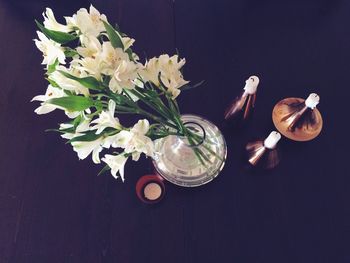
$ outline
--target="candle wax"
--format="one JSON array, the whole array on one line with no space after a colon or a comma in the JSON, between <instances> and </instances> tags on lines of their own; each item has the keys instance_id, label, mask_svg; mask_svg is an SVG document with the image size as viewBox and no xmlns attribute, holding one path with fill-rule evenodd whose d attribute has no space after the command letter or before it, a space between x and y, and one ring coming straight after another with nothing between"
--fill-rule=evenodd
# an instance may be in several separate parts
<instances>
[{"instance_id":1,"label":"candle wax","mask_svg":"<svg viewBox=\"0 0 350 263\"><path fill-rule=\"evenodd\" d=\"M162 192L162 189L160 185L156 183L152 182L145 186L144 191L144 195L148 200L152 200L152 201L157 199L161 196Z\"/></svg>"}]
</instances>

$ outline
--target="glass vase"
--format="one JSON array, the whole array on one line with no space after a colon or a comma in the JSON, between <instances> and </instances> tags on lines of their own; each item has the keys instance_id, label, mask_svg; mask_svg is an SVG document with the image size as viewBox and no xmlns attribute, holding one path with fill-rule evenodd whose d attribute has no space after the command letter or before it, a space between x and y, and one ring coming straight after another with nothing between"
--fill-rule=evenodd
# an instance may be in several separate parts
<instances>
[{"instance_id":1,"label":"glass vase","mask_svg":"<svg viewBox=\"0 0 350 263\"><path fill-rule=\"evenodd\" d=\"M170 182L180 186L189 187L193 187L203 185L211 181L216 178L223 168L226 160L227 152L227 148L225 140L219 129L211 122L199 116L187 114L181 116L184 126L195 136L196 140L194 141L185 136L170 135L166 137L159 139L155 142L155 155L153 159L153 163L156 170L161 176Z\"/></svg>"}]
</instances>

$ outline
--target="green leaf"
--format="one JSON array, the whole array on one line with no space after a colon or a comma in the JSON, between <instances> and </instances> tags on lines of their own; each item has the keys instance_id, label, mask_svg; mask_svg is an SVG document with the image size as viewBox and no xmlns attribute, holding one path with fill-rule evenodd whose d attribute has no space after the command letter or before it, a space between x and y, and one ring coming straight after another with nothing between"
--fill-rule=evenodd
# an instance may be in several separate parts
<instances>
[{"instance_id":1,"label":"green leaf","mask_svg":"<svg viewBox=\"0 0 350 263\"><path fill-rule=\"evenodd\" d=\"M45 132L55 132L64 133L64 131L59 129L46 129Z\"/></svg>"},{"instance_id":2,"label":"green leaf","mask_svg":"<svg viewBox=\"0 0 350 263\"><path fill-rule=\"evenodd\" d=\"M36 20L35 21L35 22L39 29L49 38L56 42L61 44L65 44L72 41L77 39L78 37L74 35L67 33L58 31L50 30L46 28L40 23Z\"/></svg>"},{"instance_id":3,"label":"green leaf","mask_svg":"<svg viewBox=\"0 0 350 263\"><path fill-rule=\"evenodd\" d=\"M109 170L110 170L110 167L107 165L106 164L102 170L101 168L101 171L97 174L100 175L104 173Z\"/></svg>"},{"instance_id":4,"label":"green leaf","mask_svg":"<svg viewBox=\"0 0 350 263\"><path fill-rule=\"evenodd\" d=\"M145 93L150 97L155 98L153 99L158 99L160 95L159 93L154 90L149 89L145 89L137 88L139 92L143 93L141 92Z\"/></svg>"},{"instance_id":5,"label":"green leaf","mask_svg":"<svg viewBox=\"0 0 350 263\"><path fill-rule=\"evenodd\" d=\"M102 80L104 86L105 85L107 88L109 85L109 83L111 79L111 76L105 75L103 75L103 82Z\"/></svg>"},{"instance_id":6,"label":"green leaf","mask_svg":"<svg viewBox=\"0 0 350 263\"><path fill-rule=\"evenodd\" d=\"M78 115L75 119L71 121L72 126L73 124L74 132L75 130L82 121L83 119L82 115L80 115L82 114Z\"/></svg>"},{"instance_id":7,"label":"green leaf","mask_svg":"<svg viewBox=\"0 0 350 263\"><path fill-rule=\"evenodd\" d=\"M56 59L54 63L48 66L47 74L48 73L49 74L55 71L57 66L59 63L58 59Z\"/></svg>"},{"instance_id":8,"label":"green leaf","mask_svg":"<svg viewBox=\"0 0 350 263\"><path fill-rule=\"evenodd\" d=\"M74 119L65 124L70 124L74 126L62 129L48 129L44 131L48 132L55 131L55 132L64 133L75 133L76 131L77 126L79 125L83 118L82 115L79 115Z\"/></svg>"},{"instance_id":9,"label":"green leaf","mask_svg":"<svg viewBox=\"0 0 350 263\"><path fill-rule=\"evenodd\" d=\"M60 70L59 72L66 77L69 78L78 82L85 87L89 89L94 90L100 91L102 88L100 82L92 76L80 78L63 71Z\"/></svg>"},{"instance_id":10,"label":"green leaf","mask_svg":"<svg viewBox=\"0 0 350 263\"><path fill-rule=\"evenodd\" d=\"M75 93L71 92L73 91L67 90L63 90L66 95L69 96L75 96Z\"/></svg>"},{"instance_id":11,"label":"green leaf","mask_svg":"<svg viewBox=\"0 0 350 263\"><path fill-rule=\"evenodd\" d=\"M101 137L104 134L95 134L96 130L92 130L94 131L89 131L87 132L83 135L75 137L69 140L67 143L77 142L81 142L83 141L85 142L94 141Z\"/></svg>"},{"instance_id":12,"label":"green leaf","mask_svg":"<svg viewBox=\"0 0 350 263\"><path fill-rule=\"evenodd\" d=\"M71 112L78 111L82 111L90 107L94 106L94 102L91 98L87 97L79 96L68 96L64 97L58 98L53 98L45 102L51 104L56 105L62 107Z\"/></svg>"},{"instance_id":13,"label":"green leaf","mask_svg":"<svg viewBox=\"0 0 350 263\"><path fill-rule=\"evenodd\" d=\"M116 104L120 106L125 105L129 105L129 101L128 97L125 96L120 94L114 93L110 93L110 95L112 98L116 103Z\"/></svg>"},{"instance_id":14,"label":"green leaf","mask_svg":"<svg viewBox=\"0 0 350 263\"><path fill-rule=\"evenodd\" d=\"M111 25L104 21L102 21L106 30L108 36L111 43L114 48L122 48L124 51L124 46L123 44L121 35L114 29Z\"/></svg>"},{"instance_id":15,"label":"green leaf","mask_svg":"<svg viewBox=\"0 0 350 263\"><path fill-rule=\"evenodd\" d=\"M133 53L131 49L129 47L125 52L127 53L130 61L134 61L135 62L133 55Z\"/></svg>"},{"instance_id":16,"label":"green leaf","mask_svg":"<svg viewBox=\"0 0 350 263\"><path fill-rule=\"evenodd\" d=\"M73 57L77 55L78 55L78 53L75 49L69 48L67 48L64 52L66 57Z\"/></svg>"},{"instance_id":17,"label":"green leaf","mask_svg":"<svg viewBox=\"0 0 350 263\"><path fill-rule=\"evenodd\" d=\"M54 81L48 78L46 78L50 85L54 87L60 88L58 84Z\"/></svg>"},{"instance_id":18,"label":"green leaf","mask_svg":"<svg viewBox=\"0 0 350 263\"><path fill-rule=\"evenodd\" d=\"M180 90L183 91L184 91L196 88L202 85L205 81L203 80L198 83L194 85L190 85L186 84L180 87Z\"/></svg>"},{"instance_id":19,"label":"green leaf","mask_svg":"<svg viewBox=\"0 0 350 263\"><path fill-rule=\"evenodd\" d=\"M106 127L100 134L96 134L96 130L86 131L83 135L75 137L69 140L67 143L82 141L94 141L103 136L108 136L113 135L121 131L111 127Z\"/></svg>"}]
</instances>

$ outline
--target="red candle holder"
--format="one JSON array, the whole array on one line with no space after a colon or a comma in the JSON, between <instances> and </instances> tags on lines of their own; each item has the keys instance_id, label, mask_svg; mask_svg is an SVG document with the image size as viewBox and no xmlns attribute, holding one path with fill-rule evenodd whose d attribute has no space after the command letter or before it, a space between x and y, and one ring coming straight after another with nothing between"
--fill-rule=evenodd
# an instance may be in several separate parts
<instances>
[{"instance_id":1,"label":"red candle holder","mask_svg":"<svg viewBox=\"0 0 350 263\"><path fill-rule=\"evenodd\" d=\"M143 202L147 204L154 204L159 202L164 197L165 193L165 189L164 180L161 176L157 174L152 174L154 175L145 175L143 176L137 181L136 186L136 193L138 198Z\"/></svg>"}]
</instances>

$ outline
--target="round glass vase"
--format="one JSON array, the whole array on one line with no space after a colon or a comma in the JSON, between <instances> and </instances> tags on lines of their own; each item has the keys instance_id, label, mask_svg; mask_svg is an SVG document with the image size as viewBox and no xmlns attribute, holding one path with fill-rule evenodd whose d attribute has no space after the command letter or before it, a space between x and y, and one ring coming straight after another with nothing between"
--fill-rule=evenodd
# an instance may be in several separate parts
<instances>
[{"instance_id":1,"label":"round glass vase","mask_svg":"<svg viewBox=\"0 0 350 263\"><path fill-rule=\"evenodd\" d=\"M203 185L214 179L222 170L226 160L227 152L227 148L225 140L220 130L211 122L199 116L187 114L180 116L185 126L191 133L196 140L192 140L185 136L170 135L166 137L156 140L155 145L155 154L153 160L154 167L159 174L168 181L174 184L185 187L194 187Z\"/></svg>"}]
</instances>

